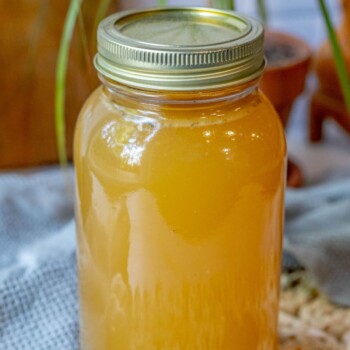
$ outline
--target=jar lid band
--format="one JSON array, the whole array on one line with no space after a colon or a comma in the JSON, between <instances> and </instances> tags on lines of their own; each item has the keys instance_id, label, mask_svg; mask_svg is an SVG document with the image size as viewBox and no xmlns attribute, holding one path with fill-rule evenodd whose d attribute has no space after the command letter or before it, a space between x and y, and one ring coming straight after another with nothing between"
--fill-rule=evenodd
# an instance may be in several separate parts
<instances>
[{"instance_id":1,"label":"jar lid band","mask_svg":"<svg viewBox=\"0 0 350 350\"><path fill-rule=\"evenodd\" d=\"M262 73L265 65L263 50L263 38L264 34L262 25L255 20L232 11L226 11L209 8L177 8L171 7L142 10L136 10L120 12L108 17L100 23L98 30L98 52L95 58L95 66L100 73L108 78L133 87L161 90L175 90L182 91L212 89L243 83L256 78Z\"/></svg>"}]
</instances>

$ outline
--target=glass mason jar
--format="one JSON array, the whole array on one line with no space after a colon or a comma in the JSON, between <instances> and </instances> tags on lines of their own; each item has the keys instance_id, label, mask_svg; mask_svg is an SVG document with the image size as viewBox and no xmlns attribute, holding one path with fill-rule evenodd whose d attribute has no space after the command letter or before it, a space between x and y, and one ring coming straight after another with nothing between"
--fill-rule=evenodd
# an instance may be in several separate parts
<instances>
[{"instance_id":1,"label":"glass mason jar","mask_svg":"<svg viewBox=\"0 0 350 350\"><path fill-rule=\"evenodd\" d=\"M223 349L256 350L275 349L276 341L285 176L286 147L283 129L276 112L257 86L264 67L262 26L252 19L231 12L202 8L162 8L118 13L107 18L100 24L98 32L98 52L95 62L102 84L85 103L78 121L75 138L76 202L81 318L81 341L83 350L148 350Z\"/></svg>"}]
</instances>

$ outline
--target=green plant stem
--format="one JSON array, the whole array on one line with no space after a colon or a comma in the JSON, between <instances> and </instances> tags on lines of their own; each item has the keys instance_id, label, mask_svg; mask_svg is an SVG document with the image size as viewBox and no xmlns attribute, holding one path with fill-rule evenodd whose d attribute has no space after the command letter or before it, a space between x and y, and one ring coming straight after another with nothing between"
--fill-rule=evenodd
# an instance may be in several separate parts
<instances>
[{"instance_id":1,"label":"green plant stem","mask_svg":"<svg viewBox=\"0 0 350 350\"><path fill-rule=\"evenodd\" d=\"M69 54L69 49L75 26L80 9L80 0L71 0L69 6L65 21L57 60L56 69L55 96L55 119L56 139L59 159L61 166L67 166L67 161L65 127L65 93L66 77Z\"/></svg>"},{"instance_id":2,"label":"green plant stem","mask_svg":"<svg viewBox=\"0 0 350 350\"><path fill-rule=\"evenodd\" d=\"M348 73L339 43L330 18L329 12L324 0L319 0L320 7L327 29L329 38L333 51L336 69L338 74L338 76L342 90L343 95L349 115L350 113L350 83Z\"/></svg>"},{"instance_id":3,"label":"green plant stem","mask_svg":"<svg viewBox=\"0 0 350 350\"><path fill-rule=\"evenodd\" d=\"M266 26L268 22L268 14L266 6L265 0L257 0L257 7L259 16L264 26Z\"/></svg>"},{"instance_id":4,"label":"green plant stem","mask_svg":"<svg viewBox=\"0 0 350 350\"><path fill-rule=\"evenodd\" d=\"M92 68L91 63L92 61L88 44L88 40L85 27L82 11L80 9L78 16L78 27L80 34L82 49L85 62L89 71L91 71Z\"/></svg>"},{"instance_id":5,"label":"green plant stem","mask_svg":"<svg viewBox=\"0 0 350 350\"><path fill-rule=\"evenodd\" d=\"M92 32L93 40L91 40L91 43L95 43L96 41L96 35L99 22L106 16L108 9L110 5L111 0L100 0L99 5L97 9L96 15L95 17L94 24Z\"/></svg>"},{"instance_id":6,"label":"green plant stem","mask_svg":"<svg viewBox=\"0 0 350 350\"><path fill-rule=\"evenodd\" d=\"M231 10L235 10L235 0L213 0L215 1L211 1L211 2L213 6L218 8L221 9Z\"/></svg>"}]
</instances>

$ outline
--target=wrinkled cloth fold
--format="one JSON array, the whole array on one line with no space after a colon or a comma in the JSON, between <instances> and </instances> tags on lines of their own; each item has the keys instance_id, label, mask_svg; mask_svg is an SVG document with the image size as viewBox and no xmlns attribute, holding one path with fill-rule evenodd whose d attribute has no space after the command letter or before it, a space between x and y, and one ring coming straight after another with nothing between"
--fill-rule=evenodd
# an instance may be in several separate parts
<instances>
[{"instance_id":1,"label":"wrinkled cloth fold","mask_svg":"<svg viewBox=\"0 0 350 350\"><path fill-rule=\"evenodd\" d=\"M286 210L284 240L284 251L297 259L301 265L307 269L313 278L321 292L325 293L335 303L350 306L350 180L338 180L296 190L288 189L286 196Z\"/></svg>"},{"instance_id":2,"label":"wrinkled cloth fold","mask_svg":"<svg viewBox=\"0 0 350 350\"><path fill-rule=\"evenodd\" d=\"M33 172L0 174L0 350L78 350L78 317L75 245L75 231L73 217L73 198L66 189L67 176L71 177L71 173L64 175L56 168L48 168Z\"/></svg>"},{"instance_id":3,"label":"wrinkled cloth fold","mask_svg":"<svg viewBox=\"0 0 350 350\"><path fill-rule=\"evenodd\" d=\"M8 173L0 175L0 350L78 350L78 312L75 243L75 232L72 191L67 191L67 177L58 168L44 168L33 172L17 173ZM350 180L336 180L296 190L288 190L286 197L285 254L292 254L311 274L321 291L327 294L331 300L350 306Z\"/></svg>"}]
</instances>

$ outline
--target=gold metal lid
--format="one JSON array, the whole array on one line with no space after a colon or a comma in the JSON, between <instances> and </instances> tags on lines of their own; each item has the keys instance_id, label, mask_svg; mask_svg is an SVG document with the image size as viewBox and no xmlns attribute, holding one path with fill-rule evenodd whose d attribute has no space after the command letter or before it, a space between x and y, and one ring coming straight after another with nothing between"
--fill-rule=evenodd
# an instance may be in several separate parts
<instances>
[{"instance_id":1,"label":"gold metal lid","mask_svg":"<svg viewBox=\"0 0 350 350\"><path fill-rule=\"evenodd\" d=\"M263 52L263 28L261 24L253 19L231 11L226 11L209 8L171 8L162 8L126 11L109 16L100 23L98 30L98 52L95 58L95 67L103 76L126 85L144 89L183 91L213 89L240 84L259 77L264 69L265 63Z\"/></svg>"}]
</instances>

